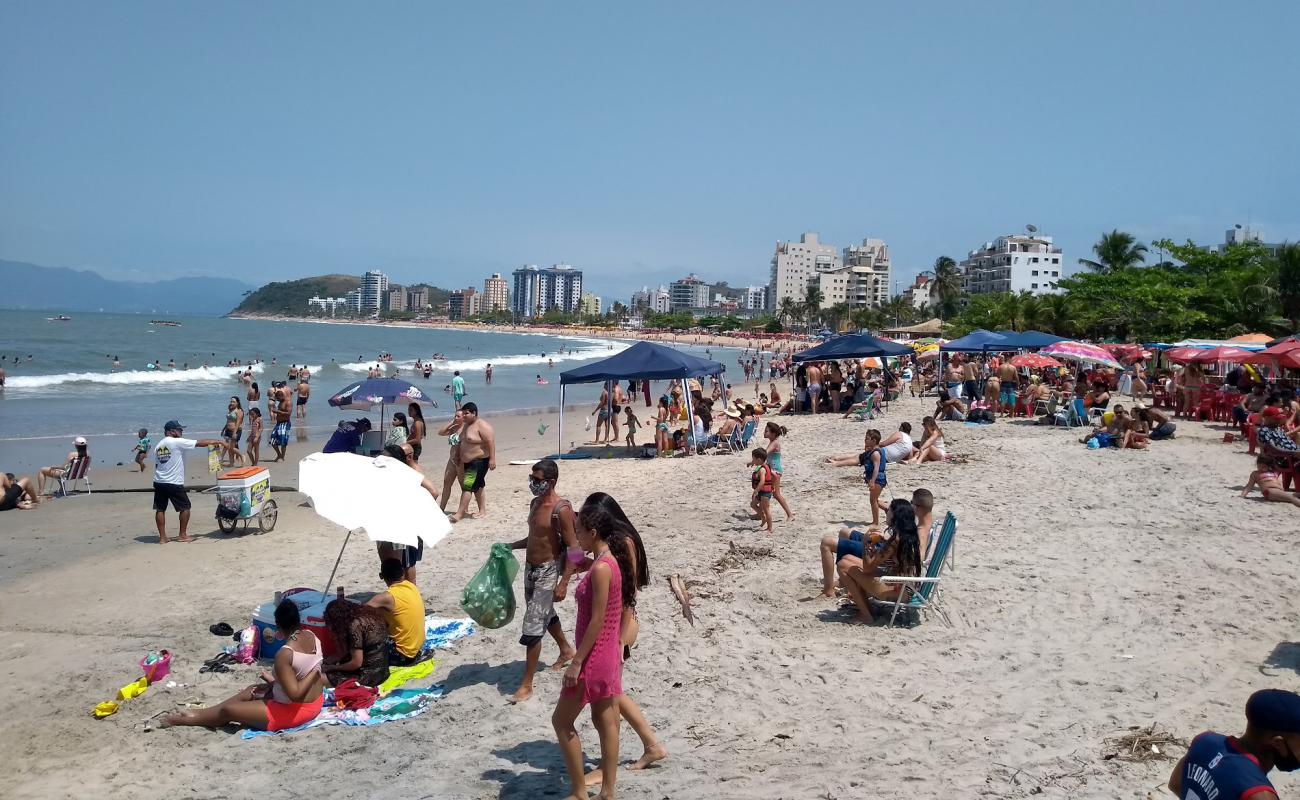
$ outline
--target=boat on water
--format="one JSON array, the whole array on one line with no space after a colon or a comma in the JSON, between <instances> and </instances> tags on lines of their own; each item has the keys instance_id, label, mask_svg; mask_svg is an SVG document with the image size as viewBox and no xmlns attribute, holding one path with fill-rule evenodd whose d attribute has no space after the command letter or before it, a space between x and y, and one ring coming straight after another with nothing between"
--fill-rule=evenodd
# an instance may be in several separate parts
<instances>
[{"instance_id":1,"label":"boat on water","mask_svg":"<svg viewBox=\"0 0 1300 800\"><path fill-rule=\"evenodd\" d=\"M46 318L48 322L49 321L54 322L59 322L70 321L71 317L64 315L58 315L58 316Z\"/></svg>"},{"instance_id":2,"label":"boat on water","mask_svg":"<svg viewBox=\"0 0 1300 800\"><path fill-rule=\"evenodd\" d=\"M176 327L180 327L181 323L175 321L159 320L151 320L149 324L155 326Z\"/></svg>"}]
</instances>

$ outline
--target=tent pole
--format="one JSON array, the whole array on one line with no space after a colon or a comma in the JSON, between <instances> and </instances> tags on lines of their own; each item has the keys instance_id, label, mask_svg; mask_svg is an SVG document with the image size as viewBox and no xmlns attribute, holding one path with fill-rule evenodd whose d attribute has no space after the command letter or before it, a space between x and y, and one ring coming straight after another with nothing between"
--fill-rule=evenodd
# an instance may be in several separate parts
<instances>
[{"instance_id":1,"label":"tent pole","mask_svg":"<svg viewBox=\"0 0 1300 800\"><path fill-rule=\"evenodd\" d=\"M564 413L565 407L564 403L565 393L565 386L562 382L560 387L559 416L559 422L557 428L557 455L562 455L564 452L562 448L562 444L564 424Z\"/></svg>"},{"instance_id":2,"label":"tent pole","mask_svg":"<svg viewBox=\"0 0 1300 800\"><path fill-rule=\"evenodd\" d=\"M689 389L689 378L683 378L683 382L685 390L684 395L687 413L687 434L686 438L688 451L688 455L693 456L699 444L698 442L692 444L694 437L693 414L690 390Z\"/></svg>"},{"instance_id":3,"label":"tent pole","mask_svg":"<svg viewBox=\"0 0 1300 800\"><path fill-rule=\"evenodd\" d=\"M354 530L349 529L347 535L338 555L336 562L322 591L322 595L327 596L340 563L347 544Z\"/></svg>"}]
</instances>

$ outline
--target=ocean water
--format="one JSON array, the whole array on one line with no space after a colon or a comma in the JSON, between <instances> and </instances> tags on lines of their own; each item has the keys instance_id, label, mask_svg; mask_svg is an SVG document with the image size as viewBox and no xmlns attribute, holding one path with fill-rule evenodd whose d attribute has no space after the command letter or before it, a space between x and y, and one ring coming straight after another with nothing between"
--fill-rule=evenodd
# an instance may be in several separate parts
<instances>
[{"instance_id":1,"label":"ocean water","mask_svg":"<svg viewBox=\"0 0 1300 800\"><path fill-rule=\"evenodd\" d=\"M284 380L291 364L310 366L312 375L307 427L315 435L333 429L339 420L363 414L328 407L327 397L364 375L380 353L391 352L394 362L381 366L420 387L439 403L439 410L425 410L429 417L450 414L451 397L442 391L458 369L467 382L468 396L485 412L556 406L560 372L624 349L630 343L577 337L192 317L179 317L180 327L151 326L148 315L78 313L68 322L46 321L49 314L0 310L0 357L7 374L6 388L0 392L0 451L17 447L19 442L61 440L48 444L61 455L67 449L64 440L76 435L123 437L122 458L128 458L128 438L142 426L156 439L164 422L175 417L187 425L187 435L215 436L222 426L229 396L246 397L236 369L225 366L230 359L264 362L253 369L264 397L272 379ZM445 353L428 381L414 371L414 361ZM484 369L489 362L494 368L493 385L485 386ZM580 389L572 401L586 401ZM164 368L148 368L157 359ZM552 382L539 386L536 376ZM174 359L177 369L165 368Z\"/></svg>"}]
</instances>

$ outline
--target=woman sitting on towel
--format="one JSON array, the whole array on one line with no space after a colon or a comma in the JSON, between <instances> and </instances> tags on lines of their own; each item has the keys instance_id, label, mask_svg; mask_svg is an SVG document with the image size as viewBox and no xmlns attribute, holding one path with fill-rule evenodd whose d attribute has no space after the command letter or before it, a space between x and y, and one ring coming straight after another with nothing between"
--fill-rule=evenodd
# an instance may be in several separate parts
<instances>
[{"instance_id":1,"label":"woman sitting on towel","mask_svg":"<svg viewBox=\"0 0 1300 800\"><path fill-rule=\"evenodd\" d=\"M355 678L360 684L376 688L389 677L389 667L387 651L388 629L382 614L376 609L344 599L336 599L325 606L324 619L340 654L325 661L324 671L331 684L335 686L350 678Z\"/></svg>"},{"instance_id":2,"label":"woman sitting on towel","mask_svg":"<svg viewBox=\"0 0 1300 800\"><path fill-rule=\"evenodd\" d=\"M275 656L272 673L261 672L262 683L252 685L218 705L195 710L184 710L162 717L163 726L199 726L215 728L234 723L256 730L276 731L296 727L315 719L322 709L325 678L320 669L322 661L320 644L314 634L301 628L299 609L291 600L285 599L275 609L275 620L279 635L286 641Z\"/></svg>"},{"instance_id":3,"label":"woman sitting on towel","mask_svg":"<svg viewBox=\"0 0 1300 800\"><path fill-rule=\"evenodd\" d=\"M889 601L900 600L901 586L881 582L880 577L893 576L919 577L923 569L920 540L915 510L911 503L902 499L894 499L888 509L887 520L891 534L879 551L873 554L868 550L866 561L850 554L840 559L838 567L841 583L851 596L857 608L856 623L871 624L875 620L869 609L868 598Z\"/></svg>"}]
</instances>

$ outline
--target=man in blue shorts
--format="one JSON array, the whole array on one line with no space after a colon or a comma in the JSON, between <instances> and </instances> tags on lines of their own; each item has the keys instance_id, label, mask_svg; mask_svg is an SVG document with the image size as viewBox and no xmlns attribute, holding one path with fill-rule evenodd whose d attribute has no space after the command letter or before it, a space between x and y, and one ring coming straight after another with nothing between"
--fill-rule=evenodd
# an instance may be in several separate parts
<instances>
[{"instance_id":1,"label":"man in blue shorts","mask_svg":"<svg viewBox=\"0 0 1300 800\"><path fill-rule=\"evenodd\" d=\"M1194 738L1187 752L1171 773L1167 787L1181 800L1278 800L1278 796L1267 775L1274 767L1284 772L1292 772L1300 768L1300 696L1293 692L1275 689L1255 691L1248 699L1245 710L1247 721L1246 732L1239 737L1228 736L1212 731L1205 732Z\"/></svg>"},{"instance_id":2,"label":"man in blue shorts","mask_svg":"<svg viewBox=\"0 0 1300 800\"><path fill-rule=\"evenodd\" d=\"M460 409L466 393L464 380L461 376L458 370L454 372L454 376L451 383L454 402L456 409Z\"/></svg>"},{"instance_id":3,"label":"man in blue shorts","mask_svg":"<svg viewBox=\"0 0 1300 800\"><path fill-rule=\"evenodd\" d=\"M819 546L820 557L823 574L823 589L820 597L835 598L836 565L845 555L852 555L865 561L866 535L862 532L843 527L836 536L823 537ZM934 500L931 491L922 488L914 491L911 501L915 511L922 555L924 558L928 553L928 544L932 533Z\"/></svg>"}]
</instances>

